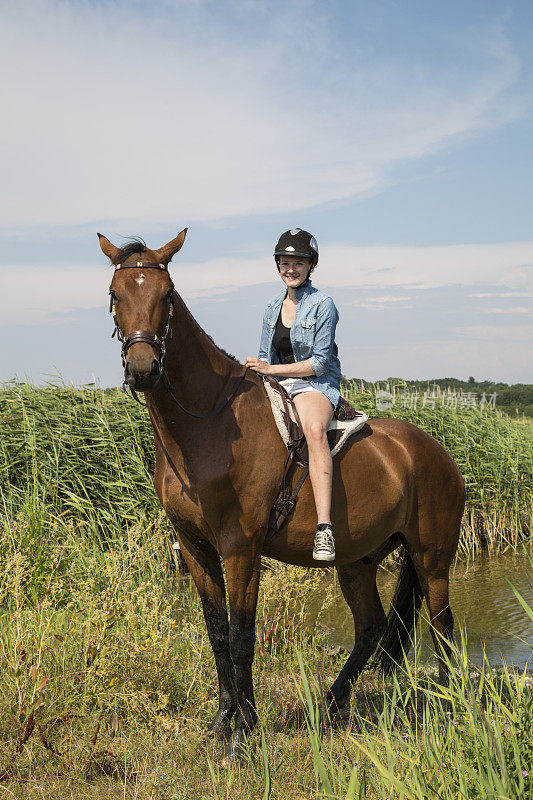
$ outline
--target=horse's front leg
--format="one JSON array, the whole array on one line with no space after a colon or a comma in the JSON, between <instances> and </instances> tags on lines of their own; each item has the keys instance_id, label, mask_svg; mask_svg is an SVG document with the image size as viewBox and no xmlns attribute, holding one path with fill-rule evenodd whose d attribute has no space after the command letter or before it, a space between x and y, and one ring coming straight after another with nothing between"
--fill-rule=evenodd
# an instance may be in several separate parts
<instances>
[{"instance_id":1,"label":"horse's front leg","mask_svg":"<svg viewBox=\"0 0 533 800\"><path fill-rule=\"evenodd\" d=\"M207 729L207 735L227 741L233 736L230 721L237 708L237 698L234 669L229 647L229 627L223 574L219 555L209 543L198 539L190 540L180 534L181 552L190 571L200 596L209 639L214 654L219 684L219 710Z\"/></svg>"},{"instance_id":2,"label":"horse's front leg","mask_svg":"<svg viewBox=\"0 0 533 800\"><path fill-rule=\"evenodd\" d=\"M230 610L229 642L235 677L237 696L237 709L235 717L235 725L230 747L231 755L238 755L246 735L252 731L257 721L252 676L252 667L255 643L255 620L260 574L260 551L253 542L246 541L239 547L235 548L235 552L223 558L226 572Z\"/></svg>"}]
</instances>

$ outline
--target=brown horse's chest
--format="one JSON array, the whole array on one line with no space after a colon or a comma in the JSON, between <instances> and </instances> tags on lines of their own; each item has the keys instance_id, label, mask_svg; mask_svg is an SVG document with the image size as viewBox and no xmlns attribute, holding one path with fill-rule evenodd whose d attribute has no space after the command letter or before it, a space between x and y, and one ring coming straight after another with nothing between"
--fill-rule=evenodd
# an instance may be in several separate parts
<instances>
[{"instance_id":1,"label":"brown horse's chest","mask_svg":"<svg viewBox=\"0 0 533 800\"><path fill-rule=\"evenodd\" d=\"M276 430L273 436L265 435L265 427L259 418L254 421L255 429L243 435L224 438L220 436L214 441L206 437L201 447L198 443L187 452L187 444L164 449L156 444L156 465L154 482L161 504L169 515L210 540L217 537L222 519L234 518L240 527L248 531L260 529L268 518L271 507L277 495L277 480L286 452Z\"/></svg>"}]
</instances>

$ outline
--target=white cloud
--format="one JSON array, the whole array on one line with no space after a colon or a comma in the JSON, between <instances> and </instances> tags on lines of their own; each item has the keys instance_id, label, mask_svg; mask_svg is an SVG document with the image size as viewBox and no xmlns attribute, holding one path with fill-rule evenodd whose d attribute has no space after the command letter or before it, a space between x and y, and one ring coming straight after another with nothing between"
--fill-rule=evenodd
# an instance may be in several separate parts
<instances>
[{"instance_id":1,"label":"white cloud","mask_svg":"<svg viewBox=\"0 0 533 800\"><path fill-rule=\"evenodd\" d=\"M515 344L519 342L524 343L531 343L533 340L533 324L523 324L519 325L507 325L504 327L496 325L482 325L460 326L454 330L461 338L478 341L485 341L491 343L501 342L503 334L507 342ZM517 354L523 363L524 350L520 350Z\"/></svg>"},{"instance_id":2,"label":"white cloud","mask_svg":"<svg viewBox=\"0 0 533 800\"><path fill-rule=\"evenodd\" d=\"M382 296L378 296L371 298L369 298L369 302L382 303L384 304L389 303L396 303L410 300L411 298L407 296L398 296L384 295Z\"/></svg>"},{"instance_id":3,"label":"white cloud","mask_svg":"<svg viewBox=\"0 0 533 800\"><path fill-rule=\"evenodd\" d=\"M0 326L53 324L64 320L65 314L72 315L78 309L88 309L106 304L106 295L112 274L108 267L101 264L97 266L39 267L31 265L21 265L0 267L2 290L0 297Z\"/></svg>"},{"instance_id":4,"label":"white cloud","mask_svg":"<svg viewBox=\"0 0 533 800\"><path fill-rule=\"evenodd\" d=\"M533 283L533 242L482 244L419 247L401 246L354 246L322 245L319 265L312 280L318 286L371 288L383 291L395 287L423 289L454 285L469 287L483 285L500 286L509 289L529 288ZM271 256L259 259L217 258L199 264L189 264L178 256L173 267L176 285L185 297L202 296L206 293L268 282L278 278ZM398 297L381 293L372 300L382 304L411 299L407 296ZM364 297L364 302L372 302L371 298Z\"/></svg>"},{"instance_id":5,"label":"white cloud","mask_svg":"<svg viewBox=\"0 0 533 800\"><path fill-rule=\"evenodd\" d=\"M441 286L487 284L519 289L524 283L533 282L533 241L510 243L480 244L422 247L383 246L367 247L339 247L323 248L321 279L333 286L353 285L389 288L393 286L412 286L418 288L432 288Z\"/></svg>"},{"instance_id":6,"label":"white cloud","mask_svg":"<svg viewBox=\"0 0 533 800\"><path fill-rule=\"evenodd\" d=\"M374 310L385 310L389 308L400 309L407 309L413 306L407 303L411 298L407 296L397 296L383 295L381 296L369 296L355 299L353 302L353 306L360 308L366 308Z\"/></svg>"},{"instance_id":7,"label":"white cloud","mask_svg":"<svg viewBox=\"0 0 533 800\"><path fill-rule=\"evenodd\" d=\"M473 293L469 294L469 297L478 298L489 298L489 299L505 297L533 297L533 292L519 291L513 292L485 292Z\"/></svg>"},{"instance_id":8,"label":"white cloud","mask_svg":"<svg viewBox=\"0 0 533 800\"><path fill-rule=\"evenodd\" d=\"M513 118L517 110L504 98L517 73L517 63L498 27L477 30L468 50L459 43L449 45L448 58L428 66L413 53L404 63L354 41L349 49L332 36L320 4L307 2L276 3L217 6L207 2L138 4L125 2L72 3L55 0L26 0L4 5L0 44L4 76L2 108L4 149L2 225L12 230L51 225L62 226L113 221L118 225L188 222L228 216L290 211L375 191L389 179L390 169L406 159L416 159ZM295 47L294 30L307 36L306 44ZM224 23L225 12L234 14L231 24ZM302 31L304 20L315 20Z\"/></svg>"},{"instance_id":9,"label":"white cloud","mask_svg":"<svg viewBox=\"0 0 533 800\"><path fill-rule=\"evenodd\" d=\"M522 307L516 306L514 307L505 308L495 307L490 307L487 311L492 314L514 315L518 314L533 315L533 307Z\"/></svg>"},{"instance_id":10,"label":"white cloud","mask_svg":"<svg viewBox=\"0 0 533 800\"><path fill-rule=\"evenodd\" d=\"M465 287L465 297L470 296L472 287L487 285L509 289L518 296L532 296L533 292L527 292L533 281L533 242L508 243L430 247L358 247L324 246L321 250L321 259L313 280L315 285L334 288L352 287L379 292L374 296L362 295L359 304L375 309L397 307L411 298L404 292L410 288L423 289L460 285ZM97 265L81 265L65 267L22 265L1 267L0 325L55 323L58 314L100 306L104 303L112 272L102 261ZM170 269L176 288L185 300L224 295L231 301L231 292L241 288L279 281L272 256L254 260L224 257L197 263L186 262L183 249L175 258ZM502 313L527 313L526 305L511 309L500 309ZM397 296L383 292L394 287L403 289L402 295ZM492 314L495 310L488 305L483 310Z\"/></svg>"}]
</instances>

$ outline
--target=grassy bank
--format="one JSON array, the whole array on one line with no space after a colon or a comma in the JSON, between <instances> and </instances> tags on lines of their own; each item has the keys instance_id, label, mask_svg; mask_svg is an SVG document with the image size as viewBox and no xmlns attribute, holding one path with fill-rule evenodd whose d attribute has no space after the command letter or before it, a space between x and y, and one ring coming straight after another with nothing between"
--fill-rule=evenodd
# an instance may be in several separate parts
<instances>
[{"instance_id":1,"label":"grassy bank","mask_svg":"<svg viewBox=\"0 0 533 800\"><path fill-rule=\"evenodd\" d=\"M12 521L19 520L37 550L41 539L63 537L70 525L108 541L142 519L155 519L159 509L152 482L153 440L146 412L121 391L59 386L37 388L27 383L9 385L0 391L0 485L4 515ZM374 388L354 382L347 393L352 402L371 416L393 416L408 419L431 434L449 450L465 477L468 495L461 545L463 552L473 551L481 541L492 547L511 544L531 536L533 485L533 429L494 410L442 408L439 403L433 408L402 409L397 405L390 412L376 411Z\"/></svg>"},{"instance_id":2,"label":"grassy bank","mask_svg":"<svg viewBox=\"0 0 533 800\"><path fill-rule=\"evenodd\" d=\"M1 444L0 609L0 798L127 798L159 800L289 798L500 798L531 797L532 740L533 702L528 677L510 669L494 673L487 663L481 670L469 666L463 649L448 693L435 685L432 672L415 661L396 679L383 680L369 669L360 678L346 729L337 732L321 726L317 712L320 696L342 667L346 654L328 646L319 623L333 596L316 572L281 566L265 571L261 585L254 675L260 719L242 766L225 763L220 745L205 742L202 732L216 711L216 673L196 593L188 578L176 576L170 556L168 524L159 510L152 486L152 439L145 413L121 392L61 387L38 389L23 383L0 392ZM466 475L469 497L462 542L464 552L472 552L483 539L495 547L531 536L532 430L492 412L425 409L404 415L444 442ZM375 416L374 394L366 389L351 394L356 405ZM322 606L315 601L320 587Z\"/></svg>"},{"instance_id":3,"label":"grassy bank","mask_svg":"<svg viewBox=\"0 0 533 800\"><path fill-rule=\"evenodd\" d=\"M319 579L316 572L287 567L265 572L262 579L254 676L259 714L258 730L251 737L245 761L241 766L225 763L221 745L204 742L203 730L216 711L216 674L196 593L186 578L177 578L160 558L167 532L155 523L148 529L131 527L120 545L104 551L77 531L70 531L62 544L49 543L49 568L40 601L36 604L27 589L36 583L32 565L19 549L10 550L0 581L3 610L0 635L0 796L28 800L45 797L86 799L125 797L140 800L234 800L327 798L506 798L531 797L533 696L528 677L512 669L494 673L488 664L472 669L462 651L449 691L436 687L432 672L415 661L396 678L384 681L371 671L365 671L354 694L350 716L343 731L324 728L318 716L319 697L340 669L346 654L329 649L317 625L304 625ZM11 544L18 545L17 531L9 533ZM324 606L331 600L325 591Z\"/></svg>"}]
</instances>

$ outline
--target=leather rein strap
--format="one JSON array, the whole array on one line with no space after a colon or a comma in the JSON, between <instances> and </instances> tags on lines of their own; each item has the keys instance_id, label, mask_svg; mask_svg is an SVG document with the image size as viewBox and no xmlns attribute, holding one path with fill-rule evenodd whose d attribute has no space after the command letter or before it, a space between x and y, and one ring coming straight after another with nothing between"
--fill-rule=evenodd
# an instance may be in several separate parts
<instances>
[{"instance_id":1,"label":"leather rein strap","mask_svg":"<svg viewBox=\"0 0 533 800\"><path fill-rule=\"evenodd\" d=\"M169 332L171 318L173 314L173 303L171 298L168 317L161 338L149 331L139 330L132 332L125 337L118 324L116 317L114 295L110 295L110 311L113 315L115 325L112 335L112 339L116 334L118 339L122 344L121 352L123 367L125 367L126 354L131 346L141 342L149 344L159 350L159 362L161 370L161 374L164 379L166 388L175 404L186 414L196 419L207 420L212 418L225 408L235 395L247 371L247 367L243 366L239 375L235 378L230 380L227 385L224 398L214 410L204 415L198 414L185 408L174 394L170 381L163 364L166 353L166 338ZM115 265L115 270L133 268L167 270L167 266L156 262L135 261L135 262ZM148 406L139 399L135 390L129 387L133 398L144 407ZM125 382L122 386L126 392Z\"/></svg>"},{"instance_id":2,"label":"leather rein strap","mask_svg":"<svg viewBox=\"0 0 533 800\"><path fill-rule=\"evenodd\" d=\"M210 419L217 415L232 399L235 395L247 371L247 367L243 366L239 375L235 378L230 380L226 387L226 393L224 398L214 410L205 415L201 415L190 411L185 408L174 394L167 374L164 368L162 374L166 383L166 387L174 403L183 411L190 416L197 419L206 420Z\"/></svg>"}]
</instances>

